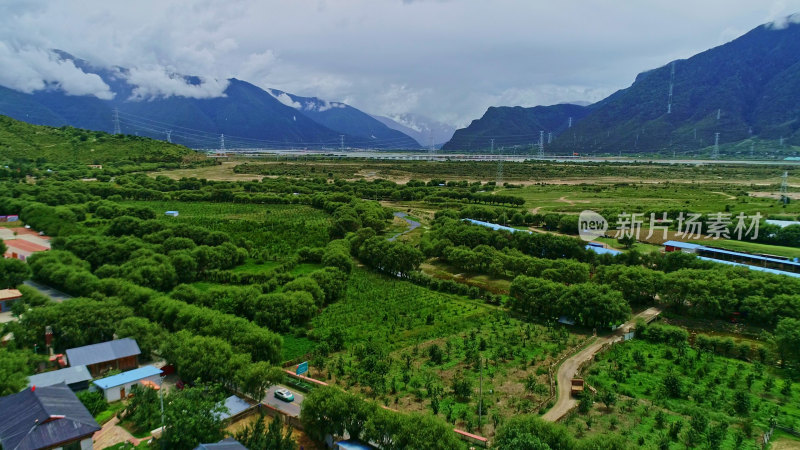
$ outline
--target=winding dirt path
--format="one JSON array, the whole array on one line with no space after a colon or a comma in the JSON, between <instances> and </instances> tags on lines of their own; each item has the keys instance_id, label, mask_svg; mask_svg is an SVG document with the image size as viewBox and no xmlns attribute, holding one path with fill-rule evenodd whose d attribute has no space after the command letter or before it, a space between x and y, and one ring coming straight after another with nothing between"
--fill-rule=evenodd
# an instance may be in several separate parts
<instances>
[{"instance_id":1,"label":"winding dirt path","mask_svg":"<svg viewBox=\"0 0 800 450\"><path fill-rule=\"evenodd\" d=\"M559 420L577 405L577 400L571 396L571 381L580 366L585 362L593 358L605 344L611 344L623 340L624 329L634 325L638 319L651 320L661 313L661 308L652 307L639 313L610 335L598 338L591 344L563 362L560 366L557 373L557 400L554 406L541 417L546 421L555 422Z\"/></svg>"}]
</instances>

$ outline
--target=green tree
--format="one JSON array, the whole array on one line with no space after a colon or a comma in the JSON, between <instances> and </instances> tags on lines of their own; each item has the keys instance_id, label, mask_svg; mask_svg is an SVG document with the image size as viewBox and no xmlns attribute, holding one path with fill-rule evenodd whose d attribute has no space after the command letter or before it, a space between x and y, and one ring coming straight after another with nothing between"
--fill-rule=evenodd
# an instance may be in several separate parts
<instances>
[{"instance_id":1,"label":"green tree","mask_svg":"<svg viewBox=\"0 0 800 450\"><path fill-rule=\"evenodd\" d=\"M161 425L161 414L159 396L158 392L153 389L136 384L131 389L132 396L123 412L124 417L132 421L140 431L147 431L155 429ZM165 402L165 405L170 406L169 402Z\"/></svg>"},{"instance_id":2,"label":"green tree","mask_svg":"<svg viewBox=\"0 0 800 450\"><path fill-rule=\"evenodd\" d=\"M679 376L672 372L669 372L665 377L663 383L664 389L667 396L671 398L681 398L683 395L683 389L681 380Z\"/></svg>"},{"instance_id":3,"label":"green tree","mask_svg":"<svg viewBox=\"0 0 800 450\"><path fill-rule=\"evenodd\" d=\"M257 401L261 401L265 396L270 387L282 381L285 377L283 370L266 362L262 361L246 365L237 373L237 382L241 390Z\"/></svg>"},{"instance_id":4,"label":"green tree","mask_svg":"<svg viewBox=\"0 0 800 450\"><path fill-rule=\"evenodd\" d=\"M576 448L576 444L569 431L563 425L559 424L546 422L536 416L523 415L511 417L497 428L493 448L504 450L538 450L557 449L570 450Z\"/></svg>"},{"instance_id":5,"label":"green tree","mask_svg":"<svg viewBox=\"0 0 800 450\"><path fill-rule=\"evenodd\" d=\"M569 286L559 301L559 308L562 314L575 319L580 324L589 327L605 328L623 323L630 315L631 309L619 291L615 291L606 286L592 283L582 283Z\"/></svg>"},{"instance_id":6,"label":"green tree","mask_svg":"<svg viewBox=\"0 0 800 450\"><path fill-rule=\"evenodd\" d=\"M95 416L108 408L108 404L103 396L100 392L80 391L76 395L83 405L85 406L92 416Z\"/></svg>"},{"instance_id":7,"label":"green tree","mask_svg":"<svg viewBox=\"0 0 800 450\"><path fill-rule=\"evenodd\" d=\"M605 390L600 393L598 397L599 401L605 405L607 410L611 410L611 409L615 404L618 398L617 394L611 390Z\"/></svg>"},{"instance_id":8,"label":"green tree","mask_svg":"<svg viewBox=\"0 0 800 450\"><path fill-rule=\"evenodd\" d=\"M781 360L781 365L790 364L796 364L800 359L800 320L791 318L783 318L778 323L774 333L774 337L777 350Z\"/></svg>"},{"instance_id":9,"label":"green tree","mask_svg":"<svg viewBox=\"0 0 800 450\"><path fill-rule=\"evenodd\" d=\"M579 401L578 407L578 411L582 414L586 414L590 411L594 401L593 395L589 391L584 391Z\"/></svg>"},{"instance_id":10,"label":"green tree","mask_svg":"<svg viewBox=\"0 0 800 450\"><path fill-rule=\"evenodd\" d=\"M142 358L147 361L151 358L153 351L157 350L163 342L167 334L163 328L156 324L142 317L129 317L120 321L116 328L116 334L118 338L130 337L135 339L142 353Z\"/></svg>"},{"instance_id":11,"label":"green tree","mask_svg":"<svg viewBox=\"0 0 800 450\"><path fill-rule=\"evenodd\" d=\"M28 374L32 374L34 355L21 351L13 351L6 348L0 347L0 396L4 396L17 393L27 385Z\"/></svg>"},{"instance_id":12,"label":"green tree","mask_svg":"<svg viewBox=\"0 0 800 450\"><path fill-rule=\"evenodd\" d=\"M0 289L14 288L19 285L27 279L31 277L31 271L29 267L25 262L12 258L0 258Z\"/></svg>"},{"instance_id":13,"label":"green tree","mask_svg":"<svg viewBox=\"0 0 800 450\"><path fill-rule=\"evenodd\" d=\"M276 415L270 423L268 427L265 424L265 416L262 411L261 417L234 435L235 439L244 446L249 449L290 450L297 450L297 444L292 438L292 429L290 425L284 433L284 422L281 414Z\"/></svg>"},{"instance_id":14,"label":"green tree","mask_svg":"<svg viewBox=\"0 0 800 450\"><path fill-rule=\"evenodd\" d=\"M192 450L200 443L216 442L225 437L222 428L221 414L227 410L221 401L224 396L217 394L217 389L203 385L195 387L188 387L181 390L173 390L165 400L165 430L162 436L167 448L181 450Z\"/></svg>"}]
</instances>

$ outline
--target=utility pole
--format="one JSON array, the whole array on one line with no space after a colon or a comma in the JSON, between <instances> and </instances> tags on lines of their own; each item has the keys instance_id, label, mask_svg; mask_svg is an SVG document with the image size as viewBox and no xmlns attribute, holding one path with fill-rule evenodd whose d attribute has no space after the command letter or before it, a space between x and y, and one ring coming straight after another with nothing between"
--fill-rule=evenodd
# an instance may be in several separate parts
<instances>
[{"instance_id":1,"label":"utility pole","mask_svg":"<svg viewBox=\"0 0 800 450\"><path fill-rule=\"evenodd\" d=\"M716 131L715 136L715 142L713 151L711 157L713 159L718 159L719 155L719 137L720 133Z\"/></svg>"},{"instance_id":2,"label":"utility pole","mask_svg":"<svg viewBox=\"0 0 800 450\"><path fill-rule=\"evenodd\" d=\"M165 424L164 407L163 398L164 384L165 376L161 376L161 383L159 391L160 395L161 422L162 449L165 444L165 439L163 439L165 435L166 430L165 429Z\"/></svg>"},{"instance_id":3,"label":"utility pole","mask_svg":"<svg viewBox=\"0 0 800 450\"><path fill-rule=\"evenodd\" d=\"M479 361L480 366L479 385L479 421L478 428L480 432L482 429L482 382L483 362L483 358L480 358Z\"/></svg>"},{"instance_id":4,"label":"utility pole","mask_svg":"<svg viewBox=\"0 0 800 450\"><path fill-rule=\"evenodd\" d=\"M114 129L113 134L117 135L122 133L121 132L120 122L118 110L116 107L113 112L113 121Z\"/></svg>"}]
</instances>

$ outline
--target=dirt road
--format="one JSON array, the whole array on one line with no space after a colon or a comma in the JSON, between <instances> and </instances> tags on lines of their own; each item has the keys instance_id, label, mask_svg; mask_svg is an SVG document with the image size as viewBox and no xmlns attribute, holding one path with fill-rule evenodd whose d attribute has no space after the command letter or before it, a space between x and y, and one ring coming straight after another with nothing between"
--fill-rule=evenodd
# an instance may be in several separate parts
<instances>
[{"instance_id":1,"label":"dirt road","mask_svg":"<svg viewBox=\"0 0 800 450\"><path fill-rule=\"evenodd\" d=\"M610 335L598 338L590 345L571 357L566 359L559 368L557 374L557 384L558 396L555 404L542 418L547 421L553 422L557 421L573 408L577 405L577 400L572 397L570 393L571 389L571 380L575 375L581 364L589 360L606 344L613 343L623 339L624 329L635 324L638 319L648 320L660 314L661 310L655 307L652 307L638 314Z\"/></svg>"}]
</instances>

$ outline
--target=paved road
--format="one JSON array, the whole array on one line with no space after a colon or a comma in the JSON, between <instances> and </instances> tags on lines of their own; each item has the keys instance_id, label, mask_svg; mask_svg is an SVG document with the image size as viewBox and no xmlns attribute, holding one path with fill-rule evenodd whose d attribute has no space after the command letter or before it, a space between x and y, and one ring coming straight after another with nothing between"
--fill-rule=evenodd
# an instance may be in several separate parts
<instances>
[{"instance_id":1,"label":"paved road","mask_svg":"<svg viewBox=\"0 0 800 450\"><path fill-rule=\"evenodd\" d=\"M402 232L396 234L388 239L390 241L394 241L398 237L404 234L408 233L421 226L420 222L414 221L405 217L408 215L404 212L395 212L393 215L396 217L404 219L409 225L409 229Z\"/></svg>"},{"instance_id":2,"label":"paved road","mask_svg":"<svg viewBox=\"0 0 800 450\"><path fill-rule=\"evenodd\" d=\"M660 314L661 310L655 307L652 307L638 314L610 335L598 338L590 345L571 357L566 359L561 365L558 370L557 377L558 398L556 403L542 418L547 421L553 422L557 421L573 408L577 405L577 400L571 396L571 381L580 366L586 361L590 360L605 344L614 343L623 339L624 329L635 324L639 318L647 320Z\"/></svg>"},{"instance_id":3,"label":"paved road","mask_svg":"<svg viewBox=\"0 0 800 450\"><path fill-rule=\"evenodd\" d=\"M50 298L56 302L61 302L72 298L73 297L48 286L43 285L38 283L31 280L28 280L23 283L27 286L34 288L42 294Z\"/></svg>"},{"instance_id":4,"label":"paved road","mask_svg":"<svg viewBox=\"0 0 800 450\"><path fill-rule=\"evenodd\" d=\"M276 385L271 387L262 402L263 403L281 411L282 412L290 416L299 417L300 415L301 408L304 398L303 394L299 393L295 390L289 388L285 386ZM274 391L279 388L285 388L290 390L294 395L294 402L285 402L274 397Z\"/></svg>"}]
</instances>

